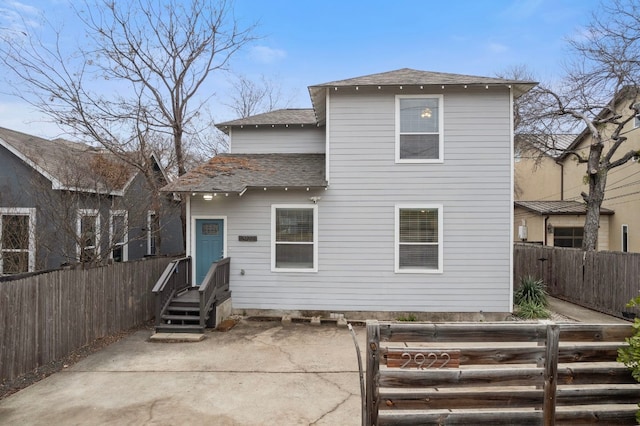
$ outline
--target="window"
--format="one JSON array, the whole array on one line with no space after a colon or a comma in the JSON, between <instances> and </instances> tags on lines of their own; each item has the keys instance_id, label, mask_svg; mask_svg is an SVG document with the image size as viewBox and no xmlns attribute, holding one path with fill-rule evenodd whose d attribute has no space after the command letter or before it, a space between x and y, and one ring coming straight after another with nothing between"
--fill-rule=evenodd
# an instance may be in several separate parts
<instances>
[{"instance_id":1,"label":"window","mask_svg":"<svg viewBox=\"0 0 640 426\"><path fill-rule=\"evenodd\" d=\"M559 247L577 248L581 248L582 246L584 230L582 227L554 227L554 246Z\"/></svg>"},{"instance_id":2,"label":"window","mask_svg":"<svg viewBox=\"0 0 640 426\"><path fill-rule=\"evenodd\" d=\"M153 211L148 211L147 216L147 255L156 255L157 247L158 221L157 214Z\"/></svg>"},{"instance_id":3,"label":"window","mask_svg":"<svg viewBox=\"0 0 640 426\"><path fill-rule=\"evenodd\" d=\"M396 162L443 162L443 143L442 130L443 124L442 103L443 99L442 95L428 96L396 96Z\"/></svg>"},{"instance_id":4,"label":"window","mask_svg":"<svg viewBox=\"0 0 640 426\"><path fill-rule=\"evenodd\" d=\"M77 257L80 262L84 263L91 262L97 259L99 255L98 249L100 238L100 218L97 210L83 209L78 210L77 235L78 235L77 252Z\"/></svg>"},{"instance_id":5,"label":"window","mask_svg":"<svg viewBox=\"0 0 640 426\"><path fill-rule=\"evenodd\" d=\"M9 209L0 209L0 275L16 274L35 271L35 209L31 208L11 208Z\"/></svg>"},{"instance_id":6,"label":"window","mask_svg":"<svg viewBox=\"0 0 640 426\"><path fill-rule=\"evenodd\" d=\"M128 248L127 244L128 240L128 215L127 211L121 210L111 212L110 223L111 245L111 258L116 262L123 262L128 260Z\"/></svg>"},{"instance_id":7,"label":"window","mask_svg":"<svg viewBox=\"0 0 640 426\"><path fill-rule=\"evenodd\" d=\"M622 252L627 252L629 251L628 244L628 225L624 224L622 225L621 236L621 240L622 246L621 248Z\"/></svg>"},{"instance_id":8,"label":"window","mask_svg":"<svg viewBox=\"0 0 640 426\"><path fill-rule=\"evenodd\" d=\"M272 205L272 271L305 272L317 272L317 206L299 205Z\"/></svg>"},{"instance_id":9,"label":"window","mask_svg":"<svg viewBox=\"0 0 640 426\"><path fill-rule=\"evenodd\" d=\"M399 273L441 273L443 268L443 249L442 240L443 224L442 205L417 205L415 206L396 206L396 234L395 257L395 271Z\"/></svg>"},{"instance_id":10,"label":"window","mask_svg":"<svg viewBox=\"0 0 640 426\"><path fill-rule=\"evenodd\" d=\"M636 128L640 127L640 111L639 109L635 116L634 123L634 128ZM635 104L634 107L639 108L640 106L640 104Z\"/></svg>"}]
</instances>

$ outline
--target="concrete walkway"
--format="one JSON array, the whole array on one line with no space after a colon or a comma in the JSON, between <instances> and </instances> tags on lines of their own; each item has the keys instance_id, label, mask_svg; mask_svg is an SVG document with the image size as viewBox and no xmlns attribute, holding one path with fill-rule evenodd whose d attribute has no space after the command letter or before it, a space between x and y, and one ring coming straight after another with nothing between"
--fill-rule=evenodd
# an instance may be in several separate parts
<instances>
[{"instance_id":1,"label":"concrete walkway","mask_svg":"<svg viewBox=\"0 0 640 426\"><path fill-rule=\"evenodd\" d=\"M294 323L284 329L279 322L243 321L227 333L207 331L205 340L193 343L156 343L149 341L152 330L141 330L70 367L0 401L0 425L285 425L359 425L361 414L359 377L355 348L349 330L331 325L312 326L307 323ZM626 321L585 309L557 299L551 299L551 310L573 320L598 323ZM364 349L365 327L356 327L360 348Z\"/></svg>"},{"instance_id":2,"label":"concrete walkway","mask_svg":"<svg viewBox=\"0 0 640 426\"><path fill-rule=\"evenodd\" d=\"M293 324L285 329L277 322L261 322L243 321L227 333L207 332L205 340L195 343L153 343L149 341L151 330L139 331L76 364L0 401L0 425L92 425L359 425L361 413L359 376L355 348L348 329L325 325ZM356 327L361 349L364 343L366 330L362 327Z\"/></svg>"}]
</instances>

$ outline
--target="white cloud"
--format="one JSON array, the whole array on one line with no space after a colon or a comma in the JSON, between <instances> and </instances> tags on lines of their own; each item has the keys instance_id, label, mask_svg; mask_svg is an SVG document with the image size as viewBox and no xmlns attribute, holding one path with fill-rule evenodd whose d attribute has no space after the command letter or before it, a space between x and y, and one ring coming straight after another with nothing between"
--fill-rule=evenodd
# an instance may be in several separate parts
<instances>
[{"instance_id":1,"label":"white cloud","mask_svg":"<svg viewBox=\"0 0 640 426\"><path fill-rule=\"evenodd\" d=\"M273 63L286 57L287 56L285 51L280 49L275 49L265 46L256 46L251 49L250 57L257 62L262 63Z\"/></svg>"}]
</instances>

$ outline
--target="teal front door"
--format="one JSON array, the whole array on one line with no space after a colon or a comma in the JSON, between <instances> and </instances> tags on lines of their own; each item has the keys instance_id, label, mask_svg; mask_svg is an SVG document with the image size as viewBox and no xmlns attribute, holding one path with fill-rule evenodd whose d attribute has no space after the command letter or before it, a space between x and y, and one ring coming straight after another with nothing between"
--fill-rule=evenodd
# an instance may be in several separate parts
<instances>
[{"instance_id":1,"label":"teal front door","mask_svg":"<svg viewBox=\"0 0 640 426\"><path fill-rule=\"evenodd\" d=\"M224 255L224 221L221 219L196 219L196 251L195 255L196 261L196 277L195 284L200 285L208 272L212 263L222 259Z\"/></svg>"}]
</instances>

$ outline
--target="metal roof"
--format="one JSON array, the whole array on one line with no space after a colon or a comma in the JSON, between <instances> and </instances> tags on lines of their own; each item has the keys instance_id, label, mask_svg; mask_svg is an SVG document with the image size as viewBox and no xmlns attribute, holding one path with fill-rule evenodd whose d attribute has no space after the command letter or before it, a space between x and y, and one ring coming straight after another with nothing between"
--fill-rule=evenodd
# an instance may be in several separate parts
<instances>
[{"instance_id":1,"label":"metal roof","mask_svg":"<svg viewBox=\"0 0 640 426\"><path fill-rule=\"evenodd\" d=\"M325 177L325 154L220 154L182 176L161 190L169 192L221 192L240 193L251 187L287 187L291 188L302 187L326 187L327 183Z\"/></svg>"},{"instance_id":2,"label":"metal roof","mask_svg":"<svg viewBox=\"0 0 640 426\"><path fill-rule=\"evenodd\" d=\"M542 215L586 215L586 204L575 201L515 201L514 205L539 214ZM615 211L605 208L601 208L600 215L613 215Z\"/></svg>"}]
</instances>

